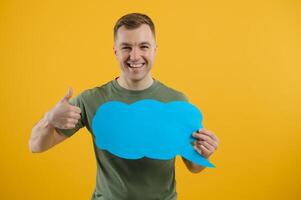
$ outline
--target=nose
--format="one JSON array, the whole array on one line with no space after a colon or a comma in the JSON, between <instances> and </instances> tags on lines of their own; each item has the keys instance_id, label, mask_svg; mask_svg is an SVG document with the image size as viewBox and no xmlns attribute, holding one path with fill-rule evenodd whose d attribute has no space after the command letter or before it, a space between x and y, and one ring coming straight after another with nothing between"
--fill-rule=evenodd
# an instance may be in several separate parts
<instances>
[{"instance_id":1,"label":"nose","mask_svg":"<svg viewBox=\"0 0 301 200\"><path fill-rule=\"evenodd\" d=\"M140 52L139 49L135 48L134 47L130 53L130 60L135 60L133 61L138 60L139 60L140 56Z\"/></svg>"}]
</instances>

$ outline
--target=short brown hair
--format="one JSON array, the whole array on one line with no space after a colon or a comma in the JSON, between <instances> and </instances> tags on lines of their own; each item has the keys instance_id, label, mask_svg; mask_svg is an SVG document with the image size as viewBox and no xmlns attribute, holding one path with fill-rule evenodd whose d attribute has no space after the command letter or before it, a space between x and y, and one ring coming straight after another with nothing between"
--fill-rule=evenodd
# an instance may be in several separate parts
<instances>
[{"instance_id":1,"label":"short brown hair","mask_svg":"<svg viewBox=\"0 0 301 200\"><path fill-rule=\"evenodd\" d=\"M121 17L116 23L114 27L114 41L116 38L117 33L118 29L122 26L125 26L126 29L134 29L138 28L143 24L147 24L150 28L153 34L153 35L155 39L155 27L153 22L151 19L151 18L144 14L138 13L131 13Z\"/></svg>"}]
</instances>

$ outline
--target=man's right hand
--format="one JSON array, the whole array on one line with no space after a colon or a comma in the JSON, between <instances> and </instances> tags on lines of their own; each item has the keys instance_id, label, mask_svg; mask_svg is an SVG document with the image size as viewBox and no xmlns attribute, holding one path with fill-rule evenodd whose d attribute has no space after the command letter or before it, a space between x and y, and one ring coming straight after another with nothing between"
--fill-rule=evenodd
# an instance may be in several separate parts
<instances>
[{"instance_id":1,"label":"man's right hand","mask_svg":"<svg viewBox=\"0 0 301 200\"><path fill-rule=\"evenodd\" d=\"M70 129L75 128L76 125L81 117L80 115L81 111L79 107L71 105L69 102L70 97L71 99L72 93L73 93L72 88L69 88L67 93L51 110L46 113L45 118L48 124L54 127L61 129Z\"/></svg>"}]
</instances>

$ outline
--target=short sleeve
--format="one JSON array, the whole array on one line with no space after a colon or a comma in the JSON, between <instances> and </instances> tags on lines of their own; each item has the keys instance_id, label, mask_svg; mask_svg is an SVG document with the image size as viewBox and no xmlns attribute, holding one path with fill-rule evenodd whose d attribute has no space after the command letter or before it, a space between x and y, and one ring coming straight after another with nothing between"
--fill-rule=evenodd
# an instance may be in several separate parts
<instances>
[{"instance_id":1,"label":"short sleeve","mask_svg":"<svg viewBox=\"0 0 301 200\"><path fill-rule=\"evenodd\" d=\"M183 101L189 102L189 101L188 97L183 93L181 92L179 93L180 97L180 100Z\"/></svg>"},{"instance_id":2,"label":"short sleeve","mask_svg":"<svg viewBox=\"0 0 301 200\"><path fill-rule=\"evenodd\" d=\"M83 101L82 94L81 94L77 96L69 101L69 102L71 105L79 107L81 110L81 117L78 121L78 122L75 127L76 128L70 129L63 129L55 128L58 133L62 135L68 136L69 137L73 135L75 133L80 129L85 126L86 116L85 111L84 103Z\"/></svg>"}]
</instances>

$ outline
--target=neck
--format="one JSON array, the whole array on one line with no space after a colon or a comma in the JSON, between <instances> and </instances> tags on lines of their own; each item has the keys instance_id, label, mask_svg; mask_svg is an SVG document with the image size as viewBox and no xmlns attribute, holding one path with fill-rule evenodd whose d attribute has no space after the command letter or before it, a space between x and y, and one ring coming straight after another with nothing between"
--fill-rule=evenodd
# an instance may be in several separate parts
<instances>
[{"instance_id":1,"label":"neck","mask_svg":"<svg viewBox=\"0 0 301 200\"><path fill-rule=\"evenodd\" d=\"M137 81L133 81L125 78L121 75L122 76L118 77L117 81L120 86L129 90L143 90L151 86L152 85L154 80L153 79L151 76L148 76L141 80Z\"/></svg>"}]
</instances>

